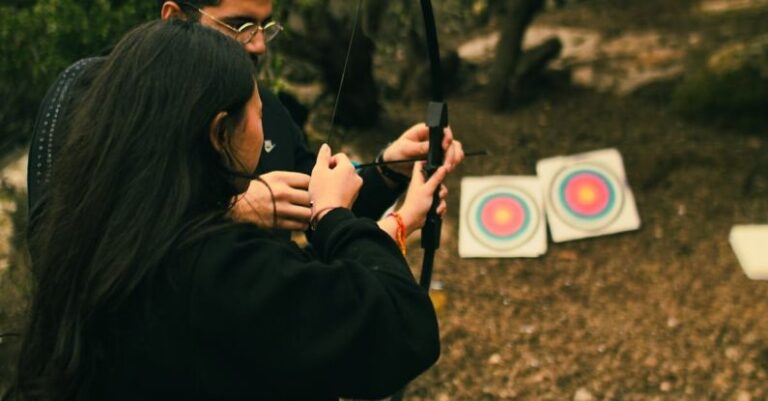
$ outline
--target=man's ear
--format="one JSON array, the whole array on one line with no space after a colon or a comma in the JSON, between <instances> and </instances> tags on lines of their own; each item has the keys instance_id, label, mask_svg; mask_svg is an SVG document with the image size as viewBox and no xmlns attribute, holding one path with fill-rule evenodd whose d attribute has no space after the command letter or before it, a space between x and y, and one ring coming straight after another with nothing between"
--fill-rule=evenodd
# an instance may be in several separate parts
<instances>
[{"instance_id":1,"label":"man's ear","mask_svg":"<svg viewBox=\"0 0 768 401\"><path fill-rule=\"evenodd\" d=\"M209 138L214 149L220 154L225 155L225 149L227 148L227 144L229 140L229 134L226 128L225 121L228 113L223 111L217 114L212 121L209 128Z\"/></svg>"},{"instance_id":2,"label":"man's ear","mask_svg":"<svg viewBox=\"0 0 768 401\"><path fill-rule=\"evenodd\" d=\"M166 20L173 18L185 19L186 17L185 13L182 10L180 6L177 2L173 1L165 1L161 7L161 11L160 13L161 19Z\"/></svg>"}]
</instances>

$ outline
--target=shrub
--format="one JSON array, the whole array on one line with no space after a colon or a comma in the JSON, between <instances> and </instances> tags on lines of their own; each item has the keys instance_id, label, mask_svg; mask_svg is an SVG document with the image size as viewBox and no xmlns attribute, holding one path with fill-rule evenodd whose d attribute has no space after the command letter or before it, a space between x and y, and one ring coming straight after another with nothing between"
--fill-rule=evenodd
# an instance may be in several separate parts
<instances>
[{"instance_id":1,"label":"shrub","mask_svg":"<svg viewBox=\"0 0 768 401\"><path fill-rule=\"evenodd\" d=\"M35 0L6 2L0 6L0 89L0 126L4 128L0 136L0 152L7 153L9 148L20 146L28 141L37 107L46 90L58 74L68 65L78 59L95 53L107 47L133 26L157 14L155 1L84 0Z\"/></svg>"},{"instance_id":2,"label":"shrub","mask_svg":"<svg viewBox=\"0 0 768 401\"><path fill-rule=\"evenodd\" d=\"M712 120L735 126L752 127L756 124L768 124L768 117L765 112L768 108L768 34L746 43L739 43L727 46L710 57L705 67L686 77L675 89L672 95L672 104L675 109L687 116Z\"/></svg>"}]
</instances>

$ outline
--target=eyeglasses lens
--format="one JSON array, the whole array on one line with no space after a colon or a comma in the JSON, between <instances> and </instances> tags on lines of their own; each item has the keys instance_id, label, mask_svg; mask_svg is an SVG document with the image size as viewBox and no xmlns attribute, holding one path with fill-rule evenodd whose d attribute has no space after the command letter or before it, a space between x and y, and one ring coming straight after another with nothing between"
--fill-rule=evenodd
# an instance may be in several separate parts
<instances>
[{"instance_id":1,"label":"eyeglasses lens","mask_svg":"<svg viewBox=\"0 0 768 401\"><path fill-rule=\"evenodd\" d=\"M283 29L281 25L273 22L264 27L261 27L256 25L252 25L240 32L237 36L237 38L241 43L246 44L250 43L253 38L258 32L260 30L262 30L264 35L264 41L268 42L274 39Z\"/></svg>"}]
</instances>

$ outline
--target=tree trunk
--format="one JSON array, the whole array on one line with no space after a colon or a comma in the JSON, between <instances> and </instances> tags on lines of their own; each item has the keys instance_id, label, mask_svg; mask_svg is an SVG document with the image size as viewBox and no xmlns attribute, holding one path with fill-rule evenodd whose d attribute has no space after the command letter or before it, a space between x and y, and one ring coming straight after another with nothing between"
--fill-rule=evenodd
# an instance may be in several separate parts
<instances>
[{"instance_id":1,"label":"tree trunk","mask_svg":"<svg viewBox=\"0 0 768 401\"><path fill-rule=\"evenodd\" d=\"M291 56L308 62L318 68L327 92L335 98L341 82L349 41L354 23L350 18L336 18L323 5L319 5L300 11L300 17L306 33L294 32L281 38L280 49ZM369 127L375 125L379 119L380 107L377 88L373 74L373 59L375 44L358 25L353 42L338 104L334 123L346 127Z\"/></svg>"},{"instance_id":2,"label":"tree trunk","mask_svg":"<svg viewBox=\"0 0 768 401\"><path fill-rule=\"evenodd\" d=\"M514 85L517 68L521 53L522 43L526 29L535 15L544 4L544 0L508 0L508 6L506 12L501 21L502 29L496 51L496 59L491 71L487 93L490 107L496 110L504 109L510 92L510 87Z\"/></svg>"}]
</instances>

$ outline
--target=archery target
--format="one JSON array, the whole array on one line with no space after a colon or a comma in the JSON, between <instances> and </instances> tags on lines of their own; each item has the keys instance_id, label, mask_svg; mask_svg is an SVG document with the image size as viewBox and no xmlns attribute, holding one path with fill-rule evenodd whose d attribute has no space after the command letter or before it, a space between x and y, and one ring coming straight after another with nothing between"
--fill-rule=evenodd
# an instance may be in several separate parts
<instances>
[{"instance_id":1,"label":"archery target","mask_svg":"<svg viewBox=\"0 0 768 401\"><path fill-rule=\"evenodd\" d=\"M462 181L461 210L459 236L459 254L463 257L536 257L546 252L546 235L540 186L536 177L512 176L494 176L492 177L465 177Z\"/></svg>"},{"instance_id":2,"label":"archery target","mask_svg":"<svg viewBox=\"0 0 768 401\"><path fill-rule=\"evenodd\" d=\"M613 148L566 157L555 157L542 160L537 164L537 171L542 181L548 221L554 242L605 235L639 228L640 223L632 193L627 184L620 154Z\"/></svg>"}]
</instances>

